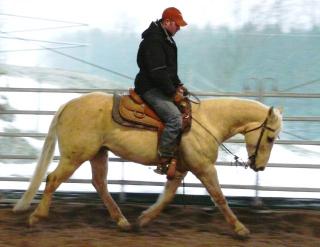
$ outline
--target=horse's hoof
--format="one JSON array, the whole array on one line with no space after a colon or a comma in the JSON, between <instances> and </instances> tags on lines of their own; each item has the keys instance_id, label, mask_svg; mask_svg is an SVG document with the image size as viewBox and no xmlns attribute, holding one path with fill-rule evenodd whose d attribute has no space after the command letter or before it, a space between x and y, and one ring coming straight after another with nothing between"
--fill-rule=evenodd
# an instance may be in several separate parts
<instances>
[{"instance_id":1,"label":"horse's hoof","mask_svg":"<svg viewBox=\"0 0 320 247\"><path fill-rule=\"evenodd\" d=\"M22 213L28 211L29 207L30 209L30 204L24 205L17 203L12 210L14 213Z\"/></svg>"},{"instance_id":2,"label":"horse's hoof","mask_svg":"<svg viewBox=\"0 0 320 247\"><path fill-rule=\"evenodd\" d=\"M250 231L246 228L244 228L237 232L237 236L241 239L248 239L250 236Z\"/></svg>"},{"instance_id":3,"label":"horse's hoof","mask_svg":"<svg viewBox=\"0 0 320 247\"><path fill-rule=\"evenodd\" d=\"M41 218L33 214L29 217L28 225L31 227L38 223L39 222Z\"/></svg>"},{"instance_id":4,"label":"horse's hoof","mask_svg":"<svg viewBox=\"0 0 320 247\"><path fill-rule=\"evenodd\" d=\"M149 218L145 216L146 215L142 213L142 214L138 219L137 225L141 228L147 225L150 221L150 220Z\"/></svg>"},{"instance_id":5,"label":"horse's hoof","mask_svg":"<svg viewBox=\"0 0 320 247\"><path fill-rule=\"evenodd\" d=\"M117 224L118 228L122 231L131 231L132 229L132 227L130 223L125 219L120 219Z\"/></svg>"},{"instance_id":6,"label":"horse's hoof","mask_svg":"<svg viewBox=\"0 0 320 247\"><path fill-rule=\"evenodd\" d=\"M237 237L242 238L240 239L245 239L249 238L250 234L250 232L243 224L239 222L240 223L236 224L235 231L237 235Z\"/></svg>"}]
</instances>

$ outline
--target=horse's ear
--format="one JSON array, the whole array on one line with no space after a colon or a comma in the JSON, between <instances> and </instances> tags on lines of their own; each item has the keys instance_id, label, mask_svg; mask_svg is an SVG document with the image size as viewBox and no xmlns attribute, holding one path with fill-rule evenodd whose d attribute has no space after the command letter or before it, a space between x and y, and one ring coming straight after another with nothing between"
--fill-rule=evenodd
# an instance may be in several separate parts
<instances>
[{"instance_id":1,"label":"horse's ear","mask_svg":"<svg viewBox=\"0 0 320 247\"><path fill-rule=\"evenodd\" d=\"M269 109L268 114L268 116L270 116L275 113L273 111L274 107L272 105Z\"/></svg>"},{"instance_id":2,"label":"horse's ear","mask_svg":"<svg viewBox=\"0 0 320 247\"><path fill-rule=\"evenodd\" d=\"M272 122L277 121L278 117L276 111L278 111L278 109L273 107L273 106L269 108L268 115L269 121Z\"/></svg>"},{"instance_id":3,"label":"horse's ear","mask_svg":"<svg viewBox=\"0 0 320 247\"><path fill-rule=\"evenodd\" d=\"M280 115L281 117L283 109L282 107L278 108L274 108L273 105L271 108L270 106L268 113L268 117L270 122L277 121L279 117Z\"/></svg>"}]
</instances>

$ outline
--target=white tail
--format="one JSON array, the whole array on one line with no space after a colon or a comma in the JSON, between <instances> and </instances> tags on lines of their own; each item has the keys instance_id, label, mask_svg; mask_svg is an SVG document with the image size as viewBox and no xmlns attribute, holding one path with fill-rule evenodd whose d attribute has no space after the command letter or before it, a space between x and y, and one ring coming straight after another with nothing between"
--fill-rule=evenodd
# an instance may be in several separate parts
<instances>
[{"instance_id":1,"label":"white tail","mask_svg":"<svg viewBox=\"0 0 320 247\"><path fill-rule=\"evenodd\" d=\"M27 190L22 197L16 204L13 209L14 212L27 210L29 208L32 201L41 184L43 178L53 157L55 148L56 140L57 139L56 134L56 126L60 115L67 104L61 106L55 115L50 125L49 130L44 143L41 154L38 161L36 168L30 182L29 186Z\"/></svg>"}]
</instances>

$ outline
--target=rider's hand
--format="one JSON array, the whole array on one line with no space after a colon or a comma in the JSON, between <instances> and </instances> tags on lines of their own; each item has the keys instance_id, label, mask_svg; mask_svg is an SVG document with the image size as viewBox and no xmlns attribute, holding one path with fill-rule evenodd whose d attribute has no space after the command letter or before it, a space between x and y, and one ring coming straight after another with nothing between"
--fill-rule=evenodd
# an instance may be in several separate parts
<instances>
[{"instance_id":1,"label":"rider's hand","mask_svg":"<svg viewBox=\"0 0 320 247\"><path fill-rule=\"evenodd\" d=\"M184 98L184 92L181 86L179 86L176 91L175 96L174 94L173 101L176 103L180 103Z\"/></svg>"},{"instance_id":2,"label":"rider's hand","mask_svg":"<svg viewBox=\"0 0 320 247\"><path fill-rule=\"evenodd\" d=\"M184 96L186 96L190 94L190 92L188 90L184 85L185 84L181 84L177 87L181 90L182 90Z\"/></svg>"},{"instance_id":3,"label":"rider's hand","mask_svg":"<svg viewBox=\"0 0 320 247\"><path fill-rule=\"evenodd\" d=\"M183 86L183 92L184 90L183 94L184 96L188 96L190 93L187 88Z\"/></svg>"}]
</instances>

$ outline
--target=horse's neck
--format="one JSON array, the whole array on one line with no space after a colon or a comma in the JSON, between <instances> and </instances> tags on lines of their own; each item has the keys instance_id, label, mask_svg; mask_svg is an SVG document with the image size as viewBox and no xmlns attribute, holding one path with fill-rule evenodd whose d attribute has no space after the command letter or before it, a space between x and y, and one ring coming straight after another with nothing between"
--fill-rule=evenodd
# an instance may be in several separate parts
<instances>
[{"instance_id":1,"label":"horse's neck","mask_svg":"<svg viewBox=\"0 0 320 247\"><path fill-rule=\"evenodd\" d=\"M267 112L267 107L257 101L232 98L226 99L219 99L207 100L203 102L203 106L200 107L201 114L206 115L206 121L209 126L208 126L217 136L221 141L223 141L229 138L238 133L243 133L248 126L252 123L261 122L265 119Z\"/></svg>"}]
</instances>

